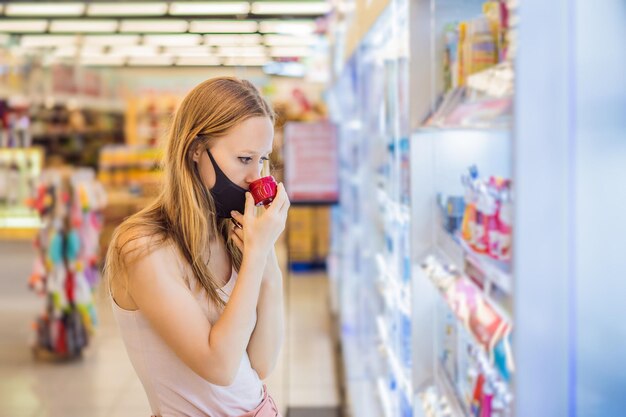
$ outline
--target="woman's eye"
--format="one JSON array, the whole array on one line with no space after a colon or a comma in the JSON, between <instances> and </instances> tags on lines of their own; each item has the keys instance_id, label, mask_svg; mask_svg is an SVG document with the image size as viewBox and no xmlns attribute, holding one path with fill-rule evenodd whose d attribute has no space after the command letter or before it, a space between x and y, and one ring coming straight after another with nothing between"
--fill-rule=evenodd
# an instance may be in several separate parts
<instances>
[{"instance_id":1,"label":"woman's eye","mask_svg":"<svg viewBox=\"0 0 626 417\"><path fill-rule=\"evenodd\" d=\"M260 159L259 164L263 164L263 162L268 161L269 161L269 158L267 157L263 157L261 158Z\"/></svg>"},{"instance_id":2,"label":"woman's eye","mask_svg":"<svg viewBox=\"0 0 626 417\"><path fill-rule=\"evenodd\" d=\"M238 158L243 164L247 164L251 162L252 160L252 158L250 157L240 157Z\"/></svg>"}]
</instances>

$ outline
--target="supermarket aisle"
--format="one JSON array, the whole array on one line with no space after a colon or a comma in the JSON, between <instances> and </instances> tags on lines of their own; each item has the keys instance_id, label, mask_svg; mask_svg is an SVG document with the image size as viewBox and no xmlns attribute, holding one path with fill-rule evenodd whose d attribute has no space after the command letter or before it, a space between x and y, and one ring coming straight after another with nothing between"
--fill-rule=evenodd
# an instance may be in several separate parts
<instances>
[{"instance_id":1,"label":"supermarket aisle","mask_svg":"<svg viewBox=\"0 0 626 417\"><path fill-rule=\"evenodd\" d=\"M27 289L26 282L33 256L30 242L0 242L0 260L3 273L0 282L0 402L0 417L69 417L78 416L137 417L149 415L149 408L142 388L128 360L102 287L96 296L101 320L96 337L90 348L85 351L82 360L66 363L34 362L28 347L31 336L30 323L39 311L41 301ZM327 278L321 274L306 275L300 274L286 282L287 304L291 311L287 318L288 332L279 364L267 384L285 416L300 417L335 416L339 403L327 293ZM284 252L279 256L284 260Z\"/></svg>"}]
</instances>

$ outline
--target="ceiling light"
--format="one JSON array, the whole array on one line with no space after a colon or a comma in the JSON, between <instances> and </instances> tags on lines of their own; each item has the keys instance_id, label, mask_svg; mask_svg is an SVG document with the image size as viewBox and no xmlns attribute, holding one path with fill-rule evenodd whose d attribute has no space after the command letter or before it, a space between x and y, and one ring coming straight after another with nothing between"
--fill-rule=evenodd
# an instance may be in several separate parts
<instances>
[{"instance_id":1,"label":"ceiling light","mask_svg":"<svg viewBox=\"0 0 626 417\"><path fill-rule=\"evenodd\" d=\"M306 47L272 47L270 55L273 57L303 57L310 56L311 52L310 48Z\"/></svg>"},{"instance_id":2,"label":"ceiling light","mask_svg":"<svg viewBox=\"0 0 626 417\"><path fill-rule=\"evenodd\" d=\"M124 65L126 58L121 56L113 56L103 55L99 57L92 56L86 57L81 57L80 62L82 65L89 66L119 66Z\"/></svg>"},{"instance_id":3,"label":"ceiling light","mask_svg":"<svg viewBox=\"0 0 626 417\"><path fill-rule=\"evenodd\" d=\"M179 57L176 62L176 66L216 66L221 64L221 59L218 57L211 56L209 57Z\"/></svg>"},{"instance_id":4,"label":"ceiling light","mask_svg":"<svg viewBox=\"0 0 626 417\"><path fill-rule=\"evenodd\" d=\"M88 35L83 37L83 45L134 45L138 43L140 36L138 35L119 35L115 34L113 35Z\"/></svg>"},{"instance_id":5,"label":"ceiling light","mask_svg":"<svg viewBox=\"0 0 626 417\"><path fill-rule=\"evenodd\" d=\"M190 46L197 45L201 43L202 39L201 35L195 34L177 34L173 35L145 35L143 39L144 44L154 45L173 46Z\"/></svg>"},{"instance_id":6,"label":"ceiling light","mask_svg":"<svg viewBox=\"0 0 626 417\"><path fill-rule=\"evenodd\" d=\"M229 57L224 61L223 65L230 66L262 66L272 61L263 57Z\"/></svg>"},{"instance_id":7,"label":"ceiling light","mask_svg":"<svg viewBox=\"0 0 626 417\"><path fill-rule=\"evenodd\" d=\"M85 19L83 20L55 20L51 21L49 29L50 32L64 32L68 33L83 32L115 32L119 23L115 20L89 20Z\"/></svg>"},{"instance_id":8,"label":"ceiling light","mask_svg":"<svg viewBox=\"0 0 626 417\"><path fill-rule=\"evenodd\" d=\"M264 46L239 47L234 47L229 46L225 47L220 47L218 50L218 55L222 56L243 57L262 57L266 56L266 52Z\"/></svg>"},{"instance_id":9,"label":"ceiling light","mask_svg":"<svg viewBox=\"0 0 626 417\"><path fill-rule=\"evenodd\" d=\"M23 47L43 47L60 46L75 45L79 42L76 37L72 35L23 35L20 40L20 45Z\"/></svg>"},{"instance_id":10,"label":"ceiling light","mask_svg":"<svg viewBox=\"0 0 626 417\"><path fill-rule=\"evenodd\" d=\"M316 41L316 36L300 36L278 35L264 35L264 44L272 46L294 46L313 45Z\"/></svg>"},{"instance_id":11,"label":"ceiling light","mask_svg":"<svg viewBox=\"0 0 626 417\"><path fill-rule=\"evenodd\" d=\"M10 16L78 16L84 13L85 4L75 2L71 3L67 2L42 3L38 2L28 2L26 3L12 3L6 5L5 15Z\"/></svg>"},{"instance_id":12,"label":"ceiling light","mask_svg":"<svg viewBox=\"0 0 626 417\"><path fill-rule=\"evenodd\" d=\"M327 2L291 2L285 1L277 2L261 1L252 3L252 13L255 14L290 15L321 15L326 14L330 11L331 5Z\"/></svg>"},{"instance_id":13,"label":"ceiling light","mask_svg":"<svg viewBox=\"0 0 626 417\"><path fill-rule=\"evenodd\" d=\"M110 49L110 55L135 56L143 56L141 57L150 56L154 56L158 55L159 51L159 47L152 45L131 45L125 46L115 46Z\"/></svg>"},{"instance_id":14,"label":"ceiling light","mask_svg":"<svg viewBox=\"0 0 626 417\"><path fill-rule=\"evenodd\" d=\"M206 46L195 46L191 47L169 47L165 48L165 52L172 55L184 57L207 57L211 55L211 48Z\"/></svg>"},{"instance_id":15,"label":"ceiling light","mask_svg":"<svg viewBox=\"0 0 626 417\"><path fill-rule=\"evenodd\" d=\"M164 32L187 32L188 22L184 20L164 20L122 20L120 27L120 32Z\"/></svg>"},{"instance_id":16,"label":"ceiling light","mask_svg":"<svg viewBox=\"0 0 626 417\"><path fill-rule=\"evenodd\" d=\"M167 3L156 3L152 2L146 3L137 2L135 3L120 2L116 3L93 3L88 6L86 15L93 16L161 16L167 14Z\"/></svg>"},{"instance_id":17,"label":"ceiling light","mask_svg":"<svg viewBox=\"0 0 626 417\"><path fill-rule=\"evenodd\" d=\"M314 21L303 21L263 21L260 25L260 32L265 33L276 33L300 35L304 35L314 33L316 26Z\"/></svg>"},{"instance_id":18,"label":"ceiling light","mask_svg":"<svg viewBox=\"0 0 626 417\"><path fill-rule=\"evenodd\" d=\"M59 48L58 48L54 51L53 55L56 57L72 57L78 54L78 48L75 46L64 46Z\"/></svg>"},{"instance_id":19,"label":"ceiling light","mask_svg":"<svg viewBox=\"0 0 626 417\"><path fill-rule=\"evenodd\" d=\"M209 35L205 35L205 43L211 45L222 45L235 46L258 45L262 39L261 35L257 34L213 34Z\"/></svg>"},{"instance_id":20,"label":"ceiling light","mask_svg":"<svg viewBox=\"0 0 626 417\"><path fill-rule=\"evenodd\" d=\"M168 66L172 65L173 61L173 57L169 56L160 56L156 57L131 57L128 61L128 65L139 66Z\"/></svg>"},{"instance_id":21,"label":"ceiling light","mask_svg":"<svg viewBox=\"0 0 626 417\"><path fill-rule=\"evenodd\" d=\"M250 6L248 2L221 2L175 2L171 3L169 11L170 15L221 15L248 14L250 10Z\"/></svg>"},{"instance_id":22,"label":"ceiling light","mask_svg":"<svg viewBox=\"0 0 626 417\"><path fill-rule=\"evenodd\" d=\"M258 27L258 23L255 21L234 21L222 20L197 20L195 21L191 21L189 31L196 33L252 33L257 31Z\"/></svg>"},{"instance_id":23,"label":"ceiling light","mask_svg":"<svg viewBox=\"0 0 626 417\"><path fill-rule=\"evenodd\" d=\"M65 46L55 49L53 55L56 57L72 57L78 55L82 57L99 57L103 56L103 47L91 46L79 48L75 46Z\"/></svg>"},{"instance_id":24,"label":"ceiling light","mask_svg":"<svg viewBox=\"0 0 626 417\"><path fill-rule=\"evenodd\" d=\"M29 32L45 32L49 23L45 20L28 20L8 19L0 20L0 32L16 32L20 33Z\"/></svg>"}]
</instances>

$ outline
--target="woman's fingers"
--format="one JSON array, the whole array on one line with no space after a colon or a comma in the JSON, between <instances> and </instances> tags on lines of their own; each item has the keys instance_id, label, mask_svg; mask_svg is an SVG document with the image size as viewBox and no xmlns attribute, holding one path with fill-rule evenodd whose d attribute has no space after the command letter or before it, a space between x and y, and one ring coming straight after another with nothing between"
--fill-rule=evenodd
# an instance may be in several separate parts
<instances>
[{"instance_id":1,"label":"woman's fingers","mask_svg":"<svg viewBox=\"0 0 626 417\"><path fill-rule=\"evenodd\" d=\"M246 192L245 195L245 203L244 218L252 218L254 215L254 200L250 192Z\"/></svg>"},{"instance_id":2,"label":"woman's fingers","mask_svg":"<svg viewBox=\"0 0 626 417\"><path fill-rule=\"evenodd\" d=\"M243 252L244 248L244 244L242 238L240 238L237 234L233 233L231 237L232 240L239 249Z\"/></svg>"},{"instance_id":3,"label":"woman's fingers","mask_svg":"<svg viewBox=\"0 0 626 417\"><path fill-rule=\"evenodd\" d=\"M281 211L284 209L284 205L289 201L286 191L282 182L278 184L276 197L274 199L270 207L270 209L277 211Z\"/></svg>"},{"instance_id":4,"label":"woman's fingers","mask_svg":"<svg viewBox=\"0 0 626 417\"><path fill-rule=\"evenodd\" d=\"M233 220L234 220L234 224L238 226L238 227L242 227L244 223L244 215L240 213L237 211L231 211L231 215Z\"/></svg>"}]
</instances>

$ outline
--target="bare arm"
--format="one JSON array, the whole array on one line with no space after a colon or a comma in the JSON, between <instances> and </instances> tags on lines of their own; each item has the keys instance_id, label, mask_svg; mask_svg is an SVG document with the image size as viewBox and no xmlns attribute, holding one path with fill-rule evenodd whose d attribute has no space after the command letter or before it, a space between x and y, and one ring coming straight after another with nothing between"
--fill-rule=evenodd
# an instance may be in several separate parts
<instances>
[{"instance_id":1,"label":"bare arm","mask_svg":"<svg viewBox=\"0 0 626 417\"><path fill-rule=\"evenodd\" d=\"M273 249L268 258L262 281L257 307L257 319L256 326L251 336L247 351L253 368L257 371L261 379L266 379L275 367L284 337L284 320L283 277Z\"/></svg>"},{"instance_id":2,"label":"bare arm","mask_svg":"<svg viewBox=\"0 0 626 417\"><path fill-rule=\"evenodd\" d=\"M246 193L245 231L243 238L245 249L237 282L223 313L212 327L193 295L180 279L174 279L178 274L174 252L167 248L160 248L136 262L128 270L130 296L157 332L184 363L206 380L217 385L229 385L233 382L255 326L254 317L259 297L262 278L269 252L284 228L288 207L286 194L281 186L274 203L261 217L254 217L254 203L250 194Z\"/></svg>"}]
</instances>

